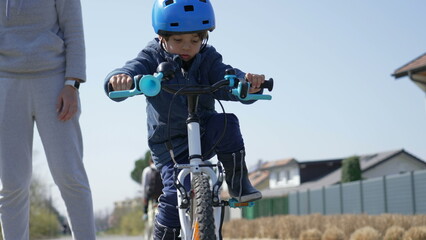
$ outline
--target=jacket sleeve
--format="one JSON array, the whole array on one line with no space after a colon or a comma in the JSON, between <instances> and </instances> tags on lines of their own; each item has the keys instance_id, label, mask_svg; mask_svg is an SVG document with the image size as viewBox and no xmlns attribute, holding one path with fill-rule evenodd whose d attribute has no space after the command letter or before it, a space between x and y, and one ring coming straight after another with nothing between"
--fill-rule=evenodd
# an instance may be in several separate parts
<instances>
[{"instance_id":1,"label":"jacket sleeve","mask_svg":"<svg viewBox=\"0 0 426 240\"><path fill-rule=\"evenodd\" d=\"M213 47L210 47L208 55L206 58L207 66L210 66L208 73L209 80L210 84L214 84L214 83L224 79L225 73L227 69L233 68L232 66L227 64L223 63L223 59L221 54L216 51ZM241 100L236 96L232 94L229 90L231 88L223 88L222 90L215 92L216 98L220 100L235 101L239 101L244 104L250 104L255 102L255 100L245 101L246 100ZM246 73L236 68L234 68L236 70L236 76L239 78L244 78Z\"/></svg>"},{"instance_id":2,"label":"jacket sleeve","mask_svg":"<svg viewBox=\"0 0 426 240\"><path fill-rule=\"evenodd\" d=\"M86 81L86 64L85 47L83 26L81 5L80 0L56 0L56 9L60 30L63 36L64 45L65 49L66 68L65 73L65 77L71 77L81 79L83 82Z\"/></svg>"}]
</instances>

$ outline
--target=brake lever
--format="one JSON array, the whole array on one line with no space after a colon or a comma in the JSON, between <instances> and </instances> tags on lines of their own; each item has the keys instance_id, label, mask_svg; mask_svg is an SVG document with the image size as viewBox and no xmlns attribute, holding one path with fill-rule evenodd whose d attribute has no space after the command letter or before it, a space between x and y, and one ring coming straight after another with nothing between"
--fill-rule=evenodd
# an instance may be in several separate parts
<instances>
[{"instance_id":1,"label":"brake lever","mask_svg":"<svg viewBox=\"0 0 426 240\"><path fill-rule=\"evenodd\" d=\"M241 100L246 100L244 101L253 100L271 100L272 96L271 95L263 94L250 94L249 91L251 85L250 82L249 82L244 79L237 78L236 75L232 74L227 74L224 78L229 81L229 85L232 89L231 88L231 93L236 96ZM272 91L273 87L273 80L272 78L264 82L261 87L266 88L270 91ZM228 71L227 73L233 73Z\"/></svg>"}]
</instances>

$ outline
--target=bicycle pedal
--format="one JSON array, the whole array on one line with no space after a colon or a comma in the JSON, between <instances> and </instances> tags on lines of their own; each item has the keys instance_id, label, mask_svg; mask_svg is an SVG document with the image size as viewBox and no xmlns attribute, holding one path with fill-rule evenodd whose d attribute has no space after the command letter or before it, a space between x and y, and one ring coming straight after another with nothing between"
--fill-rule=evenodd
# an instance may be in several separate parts
<instances>
[{"instance_id":1,"label":"bicycle pedal","mask_svg":"<svg viewBox=\"0 0 426 240\"><path fill-rule=\"evenodd\" d=\"M256 204L253 202L238 202L238 200L234 198L230 198L228 202L229 202L229 206L233 208L251 207L252 207Z\"/></svg>"}]
</instances>

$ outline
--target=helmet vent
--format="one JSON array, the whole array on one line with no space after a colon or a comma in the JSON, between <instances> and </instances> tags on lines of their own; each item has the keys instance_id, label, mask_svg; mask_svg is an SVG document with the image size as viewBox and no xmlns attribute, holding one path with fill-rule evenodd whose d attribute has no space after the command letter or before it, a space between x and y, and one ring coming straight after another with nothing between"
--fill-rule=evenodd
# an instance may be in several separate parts
<instances>
[{"instance_id":1,"label":"helmet vent","mask_svg":"<svg viewBox=\"0 0 426 240\"><path fill-rule=\"evenodd\" d=\"M176 22L174 23L170 23L170 26L173 27L178 27L179 25L180 24Z\"/></svg>"},{"instance_id":2,"label":"helmet vent","mask_svg":"<svg viewBox=\"0 0 426 240\"><path fill-rule=\"evenodd\" d=\"M198 1L206 3L206 0L200 0Z\"/></svg>"},{"instance_id":3,"label":"helmet vent","mask_svg":"<svg viewBox=\"0 0 426 240\"><path fill-rule=\"evenodd\" d=\"M184 6L184 8L185 12L194 11L194 6L192 5L188 5Z\"/></svg>"},{"instance_id":4,"label":"helmet vent","mask_svg":"<svg viewBox=\"0 0 426 240\"><path fill-rule=\"evenodd\" d=\"M203 22L202 20L202 24L209 24L209 20L204 20Z\"/></svg>"},{"instance_id":5,"label":"helmet vent","mask_svg":"<svg viewBox=\"0 0 426 240\"><path fill-rule=\"evenodd\" d=\"M165 3L166 7L167 6L174 3L174 0L166 0Z\"/></svg>"}]
</instances>

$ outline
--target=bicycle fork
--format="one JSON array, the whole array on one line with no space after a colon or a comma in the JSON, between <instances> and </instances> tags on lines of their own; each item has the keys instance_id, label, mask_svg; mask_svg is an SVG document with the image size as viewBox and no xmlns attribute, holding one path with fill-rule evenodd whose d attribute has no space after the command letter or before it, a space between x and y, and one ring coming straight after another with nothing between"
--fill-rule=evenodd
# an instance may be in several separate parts
<instances>
[{"instance_id":1,"label":"bicycle fork","mask_svg":"<svg viewBox=\"0 0 426 240\"><path fill-rule=\"evenodd\" d=\"M176 172L180 170L175 181L175 185L177 189L179 218L181 223L182 239L188 240L192 239L193 231L191 224L191 219L187 212L190 202L190 197L184 186L182 184L187 176L190 175L191 179L193 175L204 173L211 179L210 183L213 199L212 198L213 212L215 224L215 232L218 239L222 236L220 232L221 228L222 218L221 219L222 210L219 204L220 200L219 195L219 189L223 180L223 174L219 168L218 176L213 169L214 164L207 164L203 163L201 149L201 140L199 119L196 113L198 99L198 95L188 95L188 108L189 116L187 120L188 146L190 164L177 164L175 170Z\"/></svg>"}]
</instances>

